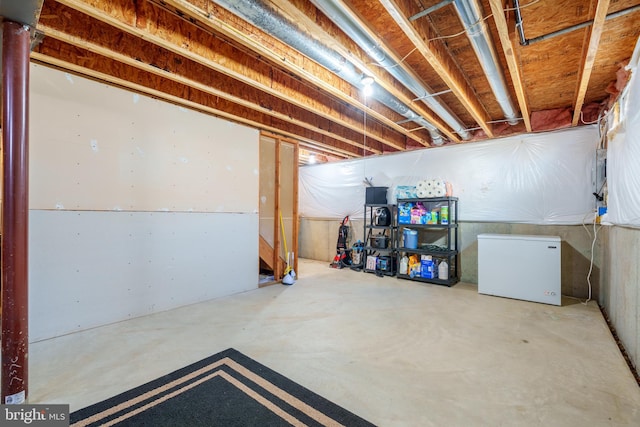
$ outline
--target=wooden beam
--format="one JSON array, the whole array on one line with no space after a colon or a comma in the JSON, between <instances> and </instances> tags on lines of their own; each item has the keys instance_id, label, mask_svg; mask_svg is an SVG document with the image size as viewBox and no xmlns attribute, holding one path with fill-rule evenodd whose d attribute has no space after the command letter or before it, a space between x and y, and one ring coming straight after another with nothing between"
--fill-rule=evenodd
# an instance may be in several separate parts
<instances>
[{"instance_id":1,"label":"wooden beam","mask_svg":"<svg viewBox=\"0 0 640 427\"><path fill-rule=\"evenodd\" d=\"M46 25L39 25L38 29L47 36L81 48L100 55L115 61L121 62L144 71L163 77L178 83L192 87L216 97L222 98L251 109L258 110L266 114L326 136L333 138L362 149L364 144L353 139L346 138L335 132L329 131L302 120L297 119L289 114L280 113L275 110L230 94L225 91L220 90L194 80L147 63L140 60L104 47L57 30ZM372 149L371 151L377 154L381 154L383 150ZM371 138L378 139L378 135Z\"/></svg>"},{"instance_id":2,"label":"wooden beam","mask_svg":"<svg viewBox=\"0 0 640 427\"><path fill-rule=\"evenodd\" d=\"M319 154L324 155L346 159L351 157L345 155L345 154L334 151L329 148L325 147L310 145L308 142L299 140L284 136L284 135L262 130L260 135L276 139L282 139L283 141L298 145L301 145L305 147L310 150L315 151Z\"/></svg>"},{"instance_id":3,"label":"wooden beam","mask_svg":"<svg viewBox=\"0 0 640 427\"><path fill-rule=\"evenodd\" d=\"M129 3L121 0L88 4L82 0L57 0L57 2L107 24L119 30L150 42L171 52L189 59L285 101L320 115L326 114L323 109L312 97L301 101L300 96L292 96L291 91L286 85L279 86L273 80L261 81L250 78L245 75L262 63L254 58L248 61L240 62L227 52L232 48L218 37L211 37L211 28L208 35L183 36L180 32L180 27L193 26L193 22L181 20L174 17L170 28L155 26L155 22L172 21L166 16L158 18L160 7L150 11L144 9L154 6L145 2L141 3L140 10L128 11ZM227 37L236 36L232 39L249 40L249 48L255 50L256 45L262 47L257 53L265 57L270 56L286 66L291 65L287 62L283 63L281 58L267 47L262 46L253 40L254 33L246 34L246 22L243 29L232 28L226 23L210 17L220 26L211 26L217 30L231 28L232 32L223 33ZM335 89L341 85L334 83L335 79L325 74L320 77L314 77L313 84L334 95L341 93L341 99L362 110L362 104L353 98ZM429 142L411 133L384 115L371 110L366 113L376 117L381 122L400 133L424 145ZM336 113L326 116L329 120L354 130L362 131L357 122L347 121L348 115ZM383 142L397 150L404 150L404 146L388 139ZM190 30L196 32L203 27L195 27ZM146 19L145 14L155 19ZM189 29L184 29L184 33L189 33Z\"/></svg>"},{"instance_id":4,"label":"wooden beam","mask_svg":"<svg viewBox=\"0 0 640 427\"><path fill-rule=\"evenodd\" d=\"M277 262L281 251L281 238L280 236L282 231L280 218L281 214L280 202L281 188L280 182L281 158L281 143L280 139L275 139L275 163L274 186L274 234L273 238L274 244L274 262L275 266L274 273L274 278L278 281L282 279L284 275L284 270L281 264Z\"/></svg>"},{"instance_id":5,"label":"wooden beam","mask_svg":"<svg viewBox=\"0 0 640 427\"><path fill-rule=\"evenodd\" d=\"M494 21L496 25L498 33L505 56L521 112L527 132L531 132L530 109L527 101L523 83L521 71L514 53L513 36L508 28L503 8L504 0L489 0L490 5Z\"/></svg>"},{"instance_id":6,"label":"wooden beam","mask_svg":"<svg viewBox=\"0 0 640 427\"><path fill-rule=\"evenodd\" d=\"M109 49L113 52L122 49L133 49L138 44L142 44L137 48L142 49L148 41L157 48L166 49L169 54L183 56L194 63L248 85L253 89L261 91L282 102L294 105L299 108L359 134L363 132L360 119L349 115L354 113L345 112L343 104L336 103L332 110L328 107L332 104L320 92L292 94L293 87L300 87L299 83L263 62L246 56L241 58L242 53L217 38L195 35L188 38L174 34L172 38L166 35L167 31L146 25L147 28L132 27L126 21L120 21L117 17L127 16L127 11L110 10L117 7L118 2L110 2L108 11L96 10L77 0L61 0L61 3L68 3L99 22L78 24L84 17L71 9L57 10L56 5L46 4L40 23L40 27L59 31L58 35L72 32L82 34L73 43L81 46L84 41L86 48L99 49L98 43L85 41L95 38L118 44L118 48ZM402 151L406 145L404 136L396 133L386 132L382 126L368 128L369 137ZM143 21L142 16L167 12L159 10L139 12L138 20ZM348 136L349 143L358 147L361 136ZM184 26L191 25L171 16L162 19L172 19ZM193 42L192 38L212 40L198 44ZM100 26L102 22L108 25L96 32L92 27ZM129 56L131 60L143 56L144 52ZM142 38L146 41L135 43L135 38ZM202 76L210 73L201 70L198 74ZM129 43L127 36L134 36ZM330 124L325 128L336 128ZM252 70L260 67L260 72ZM251 79L244 74L252 74Z\"/></svg>"},{"instance_id":7,"label":"wooden beam","mask_svg":"<svg viewBox=\"0 0 640 427\"><path fill-rule=\"evenodd\" d=\"M577 126L581 116L581 111L596 57L601 36L603 31L610 0L598 0L594 21L591 28L586 29L589 41L585 44L586 48L581 59L580 76L576 92L574 104L575 105L572 123L573 126Z\"/></svg>"},{"instance_id":8,"label":"wooden beam","mask_svg":"<svg viewBox=\"0 0 640 427\"><path fill-rule=\"evenodd\" d=\"M414 26L407 18L412 15L402 8L397 0L380 0L380 2L422 55L429 63L473 117L489 138L494 136L492 128L489 123L490 119L488 114L477 98L474 92L450 56L442 46L440 40L428 40L434 38L427 26Z\"/></svg>"},{"instance_id":9,"label":"wooden beam","mask_svg":"<svg viewBox=\"0 0 640 427\"><path fill-rule=\"evenodd\" d=\"M350 49L344 46L339 34L329 35L317 22L319 16L309 16L307 11L298 9L298 5L294 5L289 2L279 2L277 7L294 22L298 23L299 27L337 52L354 63L361 70L367 70L368 74L375 76L376 83L400 100L436 127L452 142L460 142L460 139L442 119L424 106L423 102L414 102L415 96L408 90L399 90L398 82L385 69L378 66L371 67L372 60L358 45L347 37L344 43L350 43ZM418 81L428 90L428 86L394 53L390 50L377 34L370 30L367 24L342 1L336 0L341 2L344 9L350 14L350 18L359 24L361 29L377 42L377 48L383 51L387 57L392 58L396 64ZM202 2L208 0L169 0L169 2ZM429 147L431 144L422 144ZM151 0L155 1L166 1L164 0Z\"/></svg>"},{"instance_id":10,"label":"wooden beam","mask_svg":"<svg viewBox=\"0 0 640 427\"><path fill-rule=\"evenodd\" d=\"M297 275L298 269L299 247L298 243L299 237L299 211L298 207L299 197L299 144L295 143L294 146L294 155L293 174L293 199L292 206L293 204L292 221L292 240L291 244L294 261L292 267Z\"/></svg>"},{"instance_id":11,"label":"wooden beam","mask_svg":"<svg viewBox=\"0 0 640 427\"><path fill-rule=\"evenodd\" d=\"M216 6L211 2L203 0L151 0L163 6L169 6L181 16L186 16L192 22L214 34L220 34L232 40L285 69L316 87L355 108L361 110L367 109L367 115L424 146L430 146L430 141L397 124L394 120L365 105L365 102L355 98L352 93L354 89L344 81L316 63L310 64L310 60L297 53L293 54L288 52L296 52L287 46L244 21L238 26L233 24L240 19L225 10ZM302 63L300 59L294 60L293 57L304 58ZM405 147L396 147L395 148L404 151Z\"/></svg>"},{"instance_id":12,"label":"wooden beam","mask_svg":"<svg viewBox=\"0 0 640 427\"><path fill-rule=\"evenodd\" d=\"M231 121L244 124L251 127L268 130L275 133L278 133L313 144L324 146L331 150L342 154L348 157L360 156L360 154L340 147L335 141L322 142L321 139L310 139L299 134L276 127L254 120L234 114L189 100L182 97L170 94L161 90L155 89L124 79L105 73L97 71L60 59L34 51L32 51L31 56L32 60L81 75L153 97L160 99L198 111L209 114Z\"/></svg>"}]
</instances>

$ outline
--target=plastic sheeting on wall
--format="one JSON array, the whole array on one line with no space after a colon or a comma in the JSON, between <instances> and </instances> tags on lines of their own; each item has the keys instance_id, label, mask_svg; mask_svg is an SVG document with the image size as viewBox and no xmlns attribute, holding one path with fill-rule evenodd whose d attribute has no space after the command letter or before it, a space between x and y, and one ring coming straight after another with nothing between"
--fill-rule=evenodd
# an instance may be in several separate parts
<instances>
[{"instance_id":1,"label":"plastic sheeting on wall","mask_svg":"<svg viewBox=\"0 0 640 427\"><path fill-rule=\"evenodd\" d=\"M395 186L414 185L421 179L442 179L452 184L454 195L460 198L460 220L467 221L516 222L539 224L581 224L595 209L593 174L596 148L599 138L596 126L584 126L562 131L515 136L483 142L455 145L306 167L300 169L300 209L302 217L329 218L341 218L347 215L355 217L362 216L365 197L365 177L372 179L374 185L389 187L388 200L393 201Z\"/></svg>"},{"instance_id":2,"label":"plastic sheeting on wall","mask_svg":"<svg viewBox=\"0 0 640 427\"><path fill-rule=\"evenodd\" d=\"M609 134L613 137L608 144L607 155L607 165L608 207L607 216L603 220L617 225L640 226L640 79L637 72L637 62L634 72L626 90L620 102L620 121Z\"/></svg>"}]
</instances>

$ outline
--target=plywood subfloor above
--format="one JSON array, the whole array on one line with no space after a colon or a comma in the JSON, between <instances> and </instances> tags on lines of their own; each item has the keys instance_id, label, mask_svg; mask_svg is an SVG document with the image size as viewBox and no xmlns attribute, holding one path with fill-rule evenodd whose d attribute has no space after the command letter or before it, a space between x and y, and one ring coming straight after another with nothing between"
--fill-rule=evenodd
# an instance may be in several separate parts
<instances>
[{"instance_id":1,"label":"plywood subfloor above","mask_svg":"<svg viewBox=\"0 0 640 427\"><path fill-rule=\"evenodd\" d=\"M630 56L640 33L640 0L533 0L520 3L522 26L529 45L520 44L512 2L493 0L464 0L477 5L481 20L466 30L453 2L414 20L415 14L437 5L440 1L383 0L373 3L361 0L331 2L351 17L362 32L376 41L374 46L356 42L341 22L340 26L310 2L250 0L265 7L295 34L295 38L281 39L267 27L225 9L223 0L45 0L37 28L45 37L32 56L35 61L143 93L296 140L306 149L322 151L332 159L356 157L432 147L442 137L446 145L466 142L444 114L452 114L474 142L501 135L541 130L531 118L564 112L574 119L567 125L578 126L585 111L597 117L617 95L616 83L620 68ZM494 92L489 73L471 44L468 32L484 27L495 56L491 61L504 76L502 94ZM347 79L337 71L345 65L372 77L383 92L366 97L360 83ZM329 68L317 62L318 58L299 45L297 40L306 40L338 61ZM516 109L516 125L505 124L502 99L508 99ZM442 105L442 110L414 96L416 83ZM415 82L411 83L394 76L395 67L402 67ZM377 56L382 52L397 65L379 65ZM536 38L563 29L564 33L538 42Z\"/></svg>"}]
</instances>

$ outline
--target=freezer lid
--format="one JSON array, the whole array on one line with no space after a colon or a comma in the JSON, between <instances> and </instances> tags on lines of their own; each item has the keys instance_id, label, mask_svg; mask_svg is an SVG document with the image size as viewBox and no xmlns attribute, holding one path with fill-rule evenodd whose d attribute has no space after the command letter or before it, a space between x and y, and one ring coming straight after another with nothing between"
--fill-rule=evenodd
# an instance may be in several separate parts
<instances>
[{"instance_id":1,"label":"freezer lid","mask_svg":"<svg viewBox=\"0 0 640 427\"><path fill-rule=\"evenodd\" d=\"M492 234L485 233L481 234L478 234L477 238L480 240L486 239L487 240L493 239L498 240L515 240L538 241L547 241L560 242L561 238L558 236L534 235L527 235L505 234Z\"/></svg>"}]
</instances>

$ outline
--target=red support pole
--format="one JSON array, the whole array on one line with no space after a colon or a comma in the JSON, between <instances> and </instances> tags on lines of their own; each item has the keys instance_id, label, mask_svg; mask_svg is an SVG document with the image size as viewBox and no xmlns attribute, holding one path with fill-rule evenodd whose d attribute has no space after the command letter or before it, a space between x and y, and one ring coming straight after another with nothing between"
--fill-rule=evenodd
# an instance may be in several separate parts
<instances>
[{"instance_id":1,"label":"red support pole","mask_svg":"<svg viewBox=\"0 0 640 427\"><path fill-rule=\"evenodd\" d=\"M1 244L2 276L1 356L2 360L1 383L1 404L23 403L27 400L28 381L28 120L30 34L29 27L15 22L5 21L3 25L2 58L2 108L3 168Z\"/></svg>"}]
</instances>

